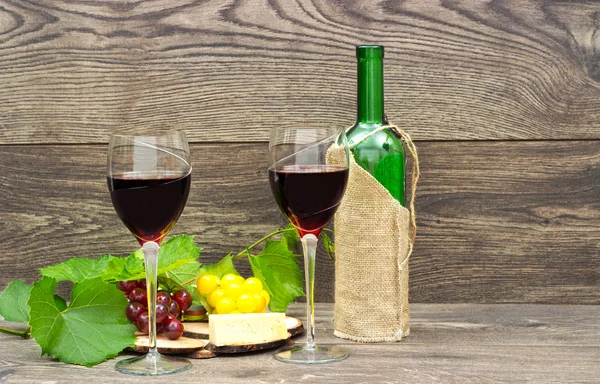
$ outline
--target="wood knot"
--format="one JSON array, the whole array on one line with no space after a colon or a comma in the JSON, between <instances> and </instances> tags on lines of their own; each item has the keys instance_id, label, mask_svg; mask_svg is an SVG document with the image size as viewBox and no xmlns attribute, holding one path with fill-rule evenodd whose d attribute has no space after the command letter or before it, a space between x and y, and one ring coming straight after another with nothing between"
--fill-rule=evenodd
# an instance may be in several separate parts
<instances>
[{"instance_id":1,"label":"wood knot","mask_svg":"<svg viewBox=\"0 0 600 384\"><path fill-rule=\"evenodd\" d=\"M17 13L13 11L0 7L0 34L5 34L17 29L24 25L24 17Z\"/></svg>"},{"instance_id":2,"label":"wood knot","mask_svg":"<svg viewBox=\"0 0 600 384\"><path fill-rule=\"evenodd\" d=\"M594 80L600 82L600 55L593 55L591 59L589 61L588 59L587 67L587 71L589 76Z\"/></svg>"}]
</instances>

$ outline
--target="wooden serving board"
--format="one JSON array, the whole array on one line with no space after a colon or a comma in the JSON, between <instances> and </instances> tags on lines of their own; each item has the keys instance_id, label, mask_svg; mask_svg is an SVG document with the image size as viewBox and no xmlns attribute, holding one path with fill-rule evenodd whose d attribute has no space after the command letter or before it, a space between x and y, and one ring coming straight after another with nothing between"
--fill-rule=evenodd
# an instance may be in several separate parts
<instances>
[{"instance_id":1,"label":"wooden serving board","mask_svg":"<svg viewBox=\"0 0 600 384\"><path fill-rule=\"evenodd\" d=\"M288 338L279 340L275 340L257 344L241 345L214 346L208 342L209 335L208 322L184 322L184 334L179 340L170 340L162 335L157 335L157 347L159 352L165 354L172 354L185 355L190 358L201 359L211 358L223 354L235 354L253 352L275 348L283 345L287 343L294 343L289 339L300 334L304 331L303 324L299 319L287 316L286 323L288 330ZM147 335L138 334L134 350L137 352L146 353L149 348L149 340Z\"/></svg>"}]
</instances>

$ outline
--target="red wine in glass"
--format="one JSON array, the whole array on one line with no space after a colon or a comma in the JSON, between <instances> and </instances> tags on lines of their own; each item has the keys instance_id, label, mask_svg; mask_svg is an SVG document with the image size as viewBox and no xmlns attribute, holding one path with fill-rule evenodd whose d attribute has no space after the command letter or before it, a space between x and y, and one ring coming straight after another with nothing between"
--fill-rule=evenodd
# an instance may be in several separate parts
<instances>
[{"instance_id":1,"label":"red wine in glass","mask_svg":"<svg viewBox=\"0 0 600 384\"><path fill-rule=\"evenodd\" d=\"M178 219L183 210L189 194L191 179L190 173L184 176L154 172L150 173L129 172L106 177L114 208L124 224L136 237L140 244L151 241L159 244L169 232Z\"/></svg>"},{"instance_id":2,"label":"red wine in glass","mask_svg":"<svg viewBox=\"0 0 600 384\"><path fill-rule=\"evenodd\" d=\"M332 218L343 197L348 177L348 168L329 165L291 165L269 170L269 180L273 194L283 213L297 229L302 237L309 233L318 236L322 229Z\"/></svg>"}]
</instances>

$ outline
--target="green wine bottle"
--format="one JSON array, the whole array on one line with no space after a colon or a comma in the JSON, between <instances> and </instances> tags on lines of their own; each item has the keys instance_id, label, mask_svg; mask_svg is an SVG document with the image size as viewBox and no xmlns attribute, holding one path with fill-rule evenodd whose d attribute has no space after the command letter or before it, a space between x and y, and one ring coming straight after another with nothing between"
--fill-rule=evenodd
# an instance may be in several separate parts
<instances>
[{"instance_id":1,"label":"green wine bottle","mask_svg":"<svg viewBox=\"0 0 600 384\"><path fill-rule=\"evenodd\" d=\"M383 62L384 54L384 46L365 45L356 47L357 67L357 120L355 124L348 132L348 138L355 161L359 165L377 179L401 205L405 205L405 165L406 159L402 140L392 130L386 129L373 133L372 132L388 122L384 112Z\"/></svg>"}]
</instances>

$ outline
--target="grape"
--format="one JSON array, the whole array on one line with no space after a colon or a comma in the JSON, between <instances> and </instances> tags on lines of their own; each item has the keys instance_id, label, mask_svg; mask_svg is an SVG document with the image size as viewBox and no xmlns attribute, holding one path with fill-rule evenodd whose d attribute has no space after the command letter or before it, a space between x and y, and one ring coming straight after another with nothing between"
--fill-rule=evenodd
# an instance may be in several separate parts
<instances>
[{"instance_id":1,"label":"grape","mask_svg":"<svg viewBox=\"0 0 600 384\"><path fill-rule=\"evenodd\" d=\"M256 307L254 311L252 312L259 313L264 312L264 311L266 307L266 299L262 294L258 293L253 293L255 294L250 294L253 296L256 303Z\"/></svg>"},{"instance_id":2,"label":"grape","mask_svg":"<svg viewBox=\"0 0 600 384\"><path fill-rule=\"evenodd\" d=\"M242 313L250 313L254 312L257 308L257 304L258 304L253 294L249 294L245 293L245 294L240 295L237 300L237 304L238 310Z\"/></svg>"},{"instance_id":3,"label":"grape","mask_svg":"<svg viewBox=\"0 0 600 384\"><path fill-rule=\"evenodd\" d=\"M265 302L265 307L269 305L271 299L269 294L266 290L262 290L261 293L261 295L265 298L266 304Z\"/></svg>"},{"instance_id":4,"label":"grape","mask_svg":"<svg viewBox=\"0 0 600 384\"><path fill-rule=\"evenodd\" d=\"M132 302L127 306L126 311L126 315L129 320L133 323L135 324L137 320L138 317L141 313L146 311L146 307L141 303L137 302Z\"/></svg>"},{"instance_id":5,"label":"grape","mask_svg":"<svg viewBox=\"0 0 600 384\"><path fill-rule=\"evenodd\" d=\"M244 292L249 293L260 293L263 289L262 283L261 282L258 278L254 277L250 277L242 284L242 288Z\"/></svg>"},{"instance_id":6,"label":"grape","mask_svg":"<svg viewBox=\"0 0 600 384\"><path fill-rule=\"evenodd\" d=\"M221 279L221 288L226 289L233 283L236 283L240 285L244 283L244 278L238 275L230 274L225 274Z\"/></svg>"},{"instance_id":7,"label":"grape","mask_svg":"<svg viewBox=\"0 0 600 384\"><path fill-rule=\"evenodd\" d=\"M197 283L197 288L198 292L204 295L208 295L214 291L220 284L220 280L217 276L206 274L199 276Z\"/></svg>"},{"instance_id":8,"label":"grape","mask_svg":"<svg viewBox=\"0 0 600 384\"><path fill-rule=\"evenodd\" d=\"M236 299L244 292L242 288L242 285L236 282L234 282L229 284L229 285L225 290L227 296L235 300Z\"/></svg>"},{"instance_id":9,"label":"grape","mask_svg":"<svg viewBox=\"0 0 600 384\"><path fill-rule=\"evenodd\" d=\"M143 333L148 333L149 331L149 319L148 312L142 312L138 317L136 323L137 328Z\"/></svg>"},{"instance_id":10,"label":"grape","mask_svg":"<svg viewBox=\"0 0 600 384\"><path fill-rule=\"evenodd\" d=\"M216 303L215 307L218 313L221 314L227 314L237 309L237 304L235 300L235 299L228 297L224 297L219 299Z\"/></svg>"},{"instance_id":11,"label":"grape","mask_svg":"<svg viewBox=\"0 0 600 384\"><path fill-rule=\"evenodd\" d=\"M127 295L133 290L133 289L138 287L138 283L134 280L135 281L119 281L118 284L117 288L122 291Z\"/></svg>"},{"instance_id":12,"label":"grape","mask_svg":"<svg viewBox=\"0 0 600 384\"><path fill-rule=\"evenodd\" d=\"M165 326L172 321L177 319L173 314L169 314L161 323L164 329L164 325Z\"/></svg>"},{"instance_id":13,"label":"grape","mask_svg":"<svg viewBox=\"0 0 600 384\"><path fill-rule=\"evenodd\" d=\"M208 298L208 302L212 307L216 307L216 302L220 299L226 296L226 294L225 290L219 288L217 289L216 289L210 294Z\"/></svg>"},{"instance_id":14,"label":"grape","mask_svg":"<svg viewBox=\"0 0 600 384\"><path fill-rule=\"evenodd\" d=\"M180 309L183 311L187 310L192 304L192 297L190 293L186 290L178 290L172 295L172 299L179 304Z\"/></svg>"},{"instance_id":15,"label":"grape","mask_svg":"<svg viewBox=\"0 0 600 384\"><path fill-rule=\"evenodd\" d=\"M169 314L169 308L163 304L159 303L157 304L156 305L156 310L155 314L156 320L157 323L161 323Z\"/></svg>"},{"instance_id":16,"label":"grape","mask_svg":"<svg viewBox=\"0 0 600 384\"><path fill-rule=\"evenodd\" d=\"M171 297L169 293L167 291L163 290L159 290L157 293L156 302L162 304L163 304L168 307L170 307L169 306L171 302Z\"/></svg>"},{"instance_id":17,"label":"grape","mask_svg":"<svg viewBox=\"0 0 600 384\"><path fill-rule=\"evenodd\" d=\"M146 289L147 285L146 283L146 279L139 279L141 280L137 280L138 287Z\"/></svg>"},{"instance_id":18,"label":"grape","mask_svg":"<svg viewBox=\"0 0 600 384\"><path fill-rule=\"evenodd\" d=\"M169 305L169 310L172 315L176 317L179 317L181 313L181 310L179 305L177 301L173 300L172 299L170 306Z\"/></svg>"},{"instance_id":19,"label":"grape","mask_svg":"<svg viewBox=\"0 0 600 384\"><path fill-rule=\"evenodd\" d=\"M182 335L184 330L183 324L178 320L173 318L170 322L166 323L163 327L163 331L166 337L171 340L175 340L179 339Z\"/></svg>"},{"instance_id":20,"label":"grape","mask_svg":"<svg viewBox=\"0 0 600 384\"><path fill-rule=\"evenodd\" d=\"M147 293L145 289L141 288L137 287L139 288L135 288L129 293L128 298L130 302L138 302L144 304L148 303L147 302Z\"/></svg>"}]
</instances>

